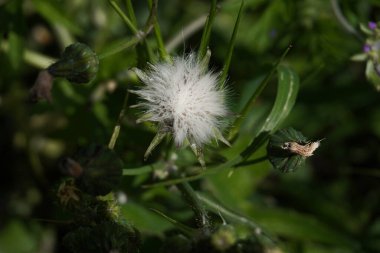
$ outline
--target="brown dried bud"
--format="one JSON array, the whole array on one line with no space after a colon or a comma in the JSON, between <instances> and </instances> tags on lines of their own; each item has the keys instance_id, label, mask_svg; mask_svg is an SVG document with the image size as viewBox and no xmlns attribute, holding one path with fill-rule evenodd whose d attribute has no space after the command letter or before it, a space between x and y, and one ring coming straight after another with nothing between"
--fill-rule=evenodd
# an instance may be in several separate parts
<instances>
[{"instance_id":1,"label":"brown dried bud","mask_svg":"<svg viewBox=\"0 0 380 253\"><path fill-rule=\"evenodd\" d=\"M36 103L40 100L46 100L50 102L52 102L51 89L52 89L53 81L53 77L47 70L44 70L40 71L36 80L32 88L30 89L29 94L29 99L32 103Z\"/></svg>"}]
</instances>

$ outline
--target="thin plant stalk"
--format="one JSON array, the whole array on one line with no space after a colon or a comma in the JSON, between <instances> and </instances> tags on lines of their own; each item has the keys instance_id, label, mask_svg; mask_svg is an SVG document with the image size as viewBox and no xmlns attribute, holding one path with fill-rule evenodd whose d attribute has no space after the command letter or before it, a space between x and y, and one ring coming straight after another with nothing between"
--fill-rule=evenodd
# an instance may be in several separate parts
<instances>
[{"instance_id":1,"label":"thin plant stalk","mask_svg":"<svg viewBox=\"0 0 380 253\"><path fill-rule=\"evenodd\" d=\"M123 119L127 109L128 100L129 96L129 92L127 91L125 96L122 108L119 114L117 122L115 126L109 142L108 147L108 148L112 150L112 148L113 150L119 135L122 122Z\"/></svg>"},{"instance_id":2,"label":"thin plant stalk","mask_svg":"<svg viewBox=\"0 0 380 253\"><path fill-rule=\"evenodd\" d=\"M243 11L244 4L244 0L242 0L241 3L237 18L235 23L232 35L230 40L226 58L225 61L222 71L220 82L220 85L222 89L223 89L226 82L228 71L229 69L232 56L236 40L237 33L239 26L241 18L241 15Z\"/></svg>"},{"instance_id":3,"label":"thin plant stalk","mask_svg":"<svg viewBox=\"0 0 380 253\"><path fill-rule=\"evenodd\" d=\"M338 0L331 0L331 3L333 11L337 19L344 29L349 33L355 36L358 40L362 42L363 41L363 37L360 34L347 20L343 14L339 6Z\"/></svg>"},{"instance_id":4,"label":"thin plant stalk","mask_svg":"<svg viewBox=\"0 0 380 253\"><path fill-rule=\"evenodd\" d=\"M168 41L166 45L166 48L168 52L172 52L173 51L184 41L196 32L202 28L205 23L207 19L207 15L206 14L199 17L188 24L179 32L174 36L170 39Z\"/></svg>"},{"instance_id":5,"label":"thin plant stalk","mask_svg":"<svg viewBox=\"0 0 380 253\"><path fill-rule=\"evenodd\" d=\"M142 186L144 187L142 188L146 188L162 186L166 186L183 183L184 182L188 182L197 180L207 176L222 172L227 170L231 170L232 171L237 168L242 166L246 166L255 164L260 163L266 160L267 158L266 156L251 160L245 161L243 156L237 156L235 158L224 163L223 164L208 168L207 170L203 170L202 173L196 175L179 178L172 179L152 184ZM136 171L134 171L134 173L139 173Z\"/></svg>"},{"instance_id":6,"label":"thin plant stalk","mask_svg":"<svg viewBox=\"0 0 380 253\"><path fill-rule=\"evenodd\" d=\"M157 44L160 56L162 59L168 62L171 62L171 59L165 47L163 40L161 31L157 18L157 13L155 13L154 18L154 31ZM157 6L157 0L151 1L153 0L147 0L151 10L156 12Z\"/></svg>"},{"instance_id":7,"label":"thin plant stalk","mask_svg":"<svg viewBox=\"0 0 380 253\"><path fill-rule=\"evenodd\" d=\"M211 31L212 24L214 20L216 12L216 6L217 0L212 0L208 17L207 18L204 30L203 31L203 32L199 49L198 54L198 59L201 60L205 56L209 42Z\"/></svg>"},{"instance_id":8,"label":"thin plant stalk","mask_svg":"<svg viewBox=\"0 0 380 253\"><path fill-rule=\"evenodd\" d=\"M24 61L32 66L33 66L40 69L45 69L54 62L58 60L57 59L32 51L28 49L24 49L24 52L23 57ZM0 50L6 52L9 50L9 44L7 41L3 41L0 45Z\"/></svg>"},{"instance_id":9,"label":"thin plant stalk","mask_svg":"<svg viewBox=\"0 0 380 253\"><path fill-rule=\"evenodd\" d=\"M137 21L134 10L131 0L126 0L126 7L128 15L130 19L130 20L135 27L137 27Z\"/></svg>"},{"instance_id":10,"label":"thin plant stalk","mask_svg":"<svg viewBox=\"0 0 380 253\"><path fill-rule=\"evenodd\" d=\"M150 14L145 28L144 31L139 31L133 21L122 11L120 7L116 2L115 0L109 0L109 2L113 8L118 14L136 37L141 38L141 40L144 46L146 52L150 61L153 61L154 57L154 56L150 47L148 43L145 39L145 37L149 32L151 30L150 26L154 20L156 14L156 10L152 9Z\"/></svg>"},{"instance_id":11,"label":"thin plant stalk","mask_svg":"<svg viewBox=\"0 0 380 253\"><path fill-rule=\"evenodd\" d=\"M203 205L199 200L198 197L195 192L191 186L188 182L183 182L177 186L178 188L181 192L186 202L190 205L194 212L195 213L196 221L199 227L203 229L207 229L210 225L207 212Z\"/></svg>"},{"instance_id":12,"label":"thin plant stalk","mask_svg":"<svg viewBox=\"0 0 380 253\"><path fill-rule=\"evenodd\" d=\"M115 0L109 0L109 2L113 8L122 19L127 26L133 33L133 34L137 35L139 31L127 15L122 11L120 7L116 2Z\"/></svg>"},{"instance_id":13,"label":"thin plant stalk","mask_svg":"<svg viewBox=\"0 0 380 253\"><path fill-rule=\"evenodd\" d=\"M268 232L264 231L262 227L261 227L249 218L246 217L242 215L236 213L228 209L217 203L210 198L205 196L204 194L196 193L197 197L202 204L209 210L217 214L219 214L224 218L228 220L233 223L238 223L248 227L256 234L259 236L263 236L267 239L272 243L275 243L275 240L270 236Z\"/></svg>"}]
</instances>

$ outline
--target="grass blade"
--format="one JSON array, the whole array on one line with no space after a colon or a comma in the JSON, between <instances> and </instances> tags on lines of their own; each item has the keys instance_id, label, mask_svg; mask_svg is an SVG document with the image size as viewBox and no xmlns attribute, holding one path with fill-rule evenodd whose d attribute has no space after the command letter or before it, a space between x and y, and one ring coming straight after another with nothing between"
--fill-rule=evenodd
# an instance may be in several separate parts
<instances>
[{"instance_id":1,"label":"grass blade","mask_svg":"<svg viewBox=\"0 0 380 253\"><path fill-rule=\"evenodd\" d=\"M230 65L231 60L235 44L236 40L237 32L239 27L242 11L243 13L244 1L245 0L242 0L241 3L237 18L235 23L233 32L230 40L227 54L224 65L222 71L220 82L221 88L224 88L225 83Z\"/></svg>"},{"instance_id":2,"label":"grass blade","mask_svg":"<svg viewBox=\"0 0 380 253\"><path fill-rule=\"evenodd\" d=\"M246 116L253 106L255 102L258 97L262 92L267 85L269 81L276 71L278 66L283 60L290 50L292 46L290 44L279 60L275 63L273 67L266 77L265 77L248 101L238 117L233 124L233 126L230 131L228 140L229 139L231 141L235 139Z\"/></svg>"},{"instance_id":3,"label":"grass blade","mask_svg":"<svg viewBox=\"0 0 380 253\"><path fill-rule=\"evenodd\" d=\"M278 87L276 99L271 111L257 132L256 136L254 138L251 143L241 154L244 160L246 159L262 145L267 139L272 132L276 130L283 121L288 115L292 109L295 103L297 97L299 86L299 77L291 68L283 66L279 66L277 69L279 78L278 83Z\"/></svg>"},{"instance_id":4,"label":"grass blade","mask_svg":"<svg viewBox=\"0 0 380 253\"><path fill-rule=\"evenodd\" d=\"M209 42L211 31L212 23L213 23L216 11L216 4L217 0L212 0L208 17L206 21L205 28L204 28L201 40L200 46L198 52L198 59L201 60L205 56Z\"/></svg>"}]
</instances>

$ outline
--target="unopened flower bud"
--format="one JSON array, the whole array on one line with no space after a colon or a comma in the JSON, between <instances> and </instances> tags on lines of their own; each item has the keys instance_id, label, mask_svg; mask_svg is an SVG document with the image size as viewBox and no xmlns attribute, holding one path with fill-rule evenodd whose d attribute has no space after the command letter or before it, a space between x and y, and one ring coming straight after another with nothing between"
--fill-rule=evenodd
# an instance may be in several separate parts
<instances>
[{"instance_id":1,"label":"unopened flower bud","mask_svg":"<svg viewBox=\"0 0 380 253\"><path fill-rule=\"evenodd\" d=\"M49 73L55 77L61 77L65 78L71 82L76 83L87 83L91 81L95 78L98 71L99 61L97 54L89 47L82 43L77 42L65 48L61 58L56 62L48 67Z\"/></svg>"}]
</instances>

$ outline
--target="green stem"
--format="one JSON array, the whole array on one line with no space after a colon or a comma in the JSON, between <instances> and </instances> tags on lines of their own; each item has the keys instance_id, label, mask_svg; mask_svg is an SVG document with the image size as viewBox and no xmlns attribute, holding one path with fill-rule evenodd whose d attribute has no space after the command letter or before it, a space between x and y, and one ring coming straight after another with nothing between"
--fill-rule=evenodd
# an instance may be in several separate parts
<instances>
[{"instance_id":1,"label":"green stem","mask_svg":"<svg viewBox=\"0 0 380 253\"><path fill-rule=\"evenodd\" d=\"M203 228L208 228L210 225L208 218L208 214L203 205L199 200L198 197L191 186L188 182L183 182L185 183L182 183L177 186L178 188L181 192L186 202L190 205L193 210L195 214L196 220L198 227Z\"/></svg>"},{"instance_id":2,"label":"green stem","mask_svg":"<svg viewBox=\"0 0 380 253\"><path fill-rule=\"evenodd\" d=\"M203 32L199 49L198 54L198 59L201 60L205 56L207 49L210 37L211 29L212 24L215 16L216 10L216 6L217 0L212 0L208 17L207 18L204 30L203 31Z\"/></svg>"},{"instance_id":3,"label":"green stem","mask_svg":"<svg viewBox=\"0 0 380 253\"><path fill-rule=\"evenodd\" d=\"M137 35L139 32L135 25L133 23L124 13L121 9L119 5L117 4L115 0L109 0L109 2L113 8L118 14L133 33L133 34Z\"/></svg>"},{"instance_id":4,"label":"green stem","mask_svg":"<svg viewBox=\"0 0 380 253\"><path fill-rule=\"evenodd\" d=\"M269 73L263 80L247 102L244 107L239 116L232 125L233 126L230 131L228 140L232 141L233 140L234 140L238 133L243 122L249 111L251 111L253 105L257 98L261 93L268 83L269 81L276 71L278 65L281 63L292 47L292 45L289 45L287 49L284 52L279 60L275 63L273 67Z\"/></svg>"},{"instance_id":5,"label":"green stem","mask_svg":"<svg viewBox=\"0 0 380 253\"><path fill-rule=\"evenodd\" d=\"M40 69L45 69L54 62L58 60L27 49L24 49L24 53L23 57L24 61L32 66L33 66ZM5 52L9 51L9 46L8 42L4 41L0 44L0 49Z\"/></svg>"},{"instance_id":6,"label":"green stem","mask_svg":"<svg viewBox=\"0 0 380 253\"><path fill-rule=\"evenodd\" d=\"M260 227L260 226L250 219L242 215L236 213L224 207L207 197L203 194L199 193L196 193L198 199L204 204L207 209L215 213L215 214L219 214L221 215L232 223L238 223L247 226L253 230L257 235L262 235L264 236L272 242L274 242L274 241L270 235Z\"/></svg>"},{"instance_id":7,"label":"green stem","mask_svg":"<svg viewBox=\"0 0 380 253\"><path fill-rule=\"evenodd\" d=\"M126 0L126 8L131 21L134 26L137 27L137 21L134 10L131 0Z\"/></svg>"},{"instance_id":8,"label":"green stem","mask_svg":"<svg viewBox=\"0 0 380 253\"><path fill-rule=\"evenodd\" d=\"M204 14L191 22L185 26L182 30L170 39L166 45L166 48L168 52L170 52L174 51L177 47L178 46L185 41L192 35L203 27L207 19L207 15L205 14Z\"/></svg>"},{"instance_id":9,"label":"green stem","mask_svg":"<svg viewBox=\"0 0 380 253\"><path fill-rule=\"evenodd\" d=\"M125 43L121 44L118 46L109 50L107 50L98 54L98 58L101 59L103 59L110 56L115 54L132 47L136 46L142 39L142 37L138 36L135 37L129 40Z\"/></svg>"},{"instance_id":10,"label":"green stem","mask_svg":"<svg viewBox=\"0 0 380 253\"><path fill-rule=\"evenodd\" d=\"M154 28L155 36L156 40L160 55L160 57L164 60L168 62L171 62L171 59L165 47L163 40L161 31L157 18L157 14L155 14L154 23ZM147 0L151 10L156 11L157 7L157 0L154 0L152 3L152 0Z\"/></svg>"},{"instance_id":11,"label":"green stem","mask_svg":"<svg viewBox=\"0 0 380 253\"><path fill-rule=\"evenodd\" d=\"M337 19L344 29L349 33L355 36L359 41L363 42L364 40L362 36L360 34L347 20L343 14L339 6L338 0L331 0L331 3L333 11Z\"/></svg>"},{"instance_id":12,"label":"green stem","mask_svg":"<svg viewBox=\"0 0 380 253\"><path fill-rule=\"evenodd\" d=\"M185 177L172 179L152 184L144 185L143 184L143 188L148 188L162 186L167 186L193 181L218 173L228 170L236 169L240 167L260 163L266 160L267 158L266 156L251 160L247 161L245 161L246 159L245 154L237 156L233 159L226 162L220 165L209 168L201 173L196 175Z\"/></svg>"},{"instance_id":13,"label":"green stem","mask_svg":"<svg viewBox=\"0 0 380 253\"><path fill-rule=\"evenodd\" d=\"M225 88L224 87L230 65L231 60L235 44L237 33L240 22L241 16L242 11L243 13L244 1L245 0L242 0L241 3L237 18L234 27L233 32L231 37L227 54L222 72L220 81L221 89Z\"/></svg>"},{"instance_id":14,"label":"green stem","mask_svg":"<svg viewBox=\"0 0 380 253\"><path fill-rule=\"evenodd\" d=\"M171 218L160 211L156 209L151 208L152 211L161 216L171 223L175 226L185 234L190 237L194 236L197 234L197 230L193 228L187 226Z\"/></svg>"},{"instance_id":15,"label":"green stem","mask_svg":"<svg viewBox=\"0 0 380 253\"><path fill-rule=\"evenodd\" d=\"M114 128L114 130L111 136L111 138L108 145L109 149L114 149L114 147L118 138L120 132L121 124L125 114L127 108L129 93L127 90L124 100L123 105L118 118L117 123Z\"/></svg>"},{"instance_id":16,"label":"green stem","mask_svg":"<svg viewBox=\"0 0 380 253\"><path fill-rule=\"evenodd\" d=\"M267 160L268 158L268 156L265 156L261 157L254 159L246 161L244 161L236 165L236 169L237 168L241 167L255 164L260 163Z\"/></svg>"},{"instance_id":17,"label":"green stem","mask_svg":"<svg viewBox=\"0 0 380 253\"><path fill-rule=\"evenodd\" d=\"M150 173L154 171L154 166L152 165L149 165L145 166L137 168L131 168L123 169L123 176L134 176L143 174Z\"/></svg>"}]
</instances>

